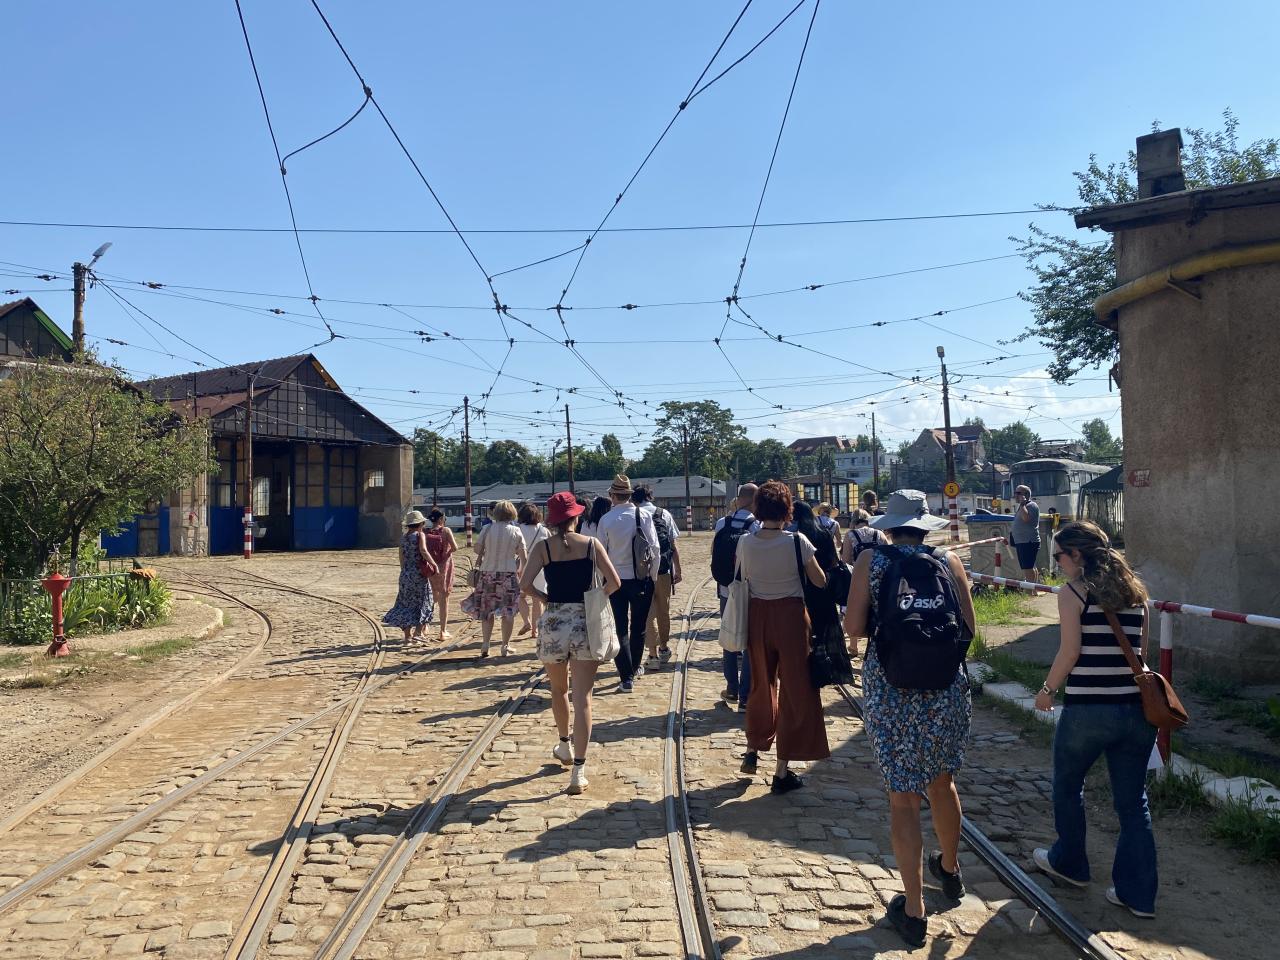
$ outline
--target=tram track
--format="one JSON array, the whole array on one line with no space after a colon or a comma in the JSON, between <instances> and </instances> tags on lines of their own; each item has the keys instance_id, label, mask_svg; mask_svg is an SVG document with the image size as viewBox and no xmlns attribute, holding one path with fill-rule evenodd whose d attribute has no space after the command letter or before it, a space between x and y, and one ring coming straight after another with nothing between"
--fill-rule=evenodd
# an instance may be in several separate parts
<instances>
[{"instance_id":1,"label":"tram track","mask_svg":"<svg viewBox=\"0 0 1280 960\"><path fill-rule=\"evenodd\" d=\"M319 764L311 773L285 834L289 842L280 844L268 875L289 875L285 865L296 859L300 836L304 842L310 818L323 799L366 697L466 643L465 636L436 648L389 675L378 678L387 652L380 624L362 610L350 604L252 573L240 583L260 589L332 602L356 614L376 632L369 659L356 684L355 689L326 706L243 749L142 808L1 894L0 913L10 910L96 858L141 829L178 804L305 729L340 713ZM72 787L88 778L147 731L140 731L131 739L117 743L43 795L8 819L8 827L15 826ZM256 604L190 572L181 571L198 593L221 597L255 612L265 623L264 635L254 654L261 653L274 632L270 615ZM179 703L189 706L213 688L208 685ZM228 676L247 667L254 657L242 657ZM177 711L175 706L149 725L149 730ZM244 746L242 742L225 746L229 751ZM276 889L265 881L268 897Z\"/></svg>"}]
</instances>

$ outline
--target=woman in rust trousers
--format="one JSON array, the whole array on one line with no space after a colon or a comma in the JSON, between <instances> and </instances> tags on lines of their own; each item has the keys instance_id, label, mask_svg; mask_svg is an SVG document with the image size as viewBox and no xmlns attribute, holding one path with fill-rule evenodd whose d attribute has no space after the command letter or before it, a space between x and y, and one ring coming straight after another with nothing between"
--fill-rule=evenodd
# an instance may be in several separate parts
<instances>
[{"instance_id":1,"label":"woman in rust trousers","mask_svg":"<svg viewBox=\"0 0 1280 960\"><path fill-rule=\"evenodd\" d=\"M803 597L802 575L817 587L825 586L826 578L815 556L814 546L804 535L783 530L792 517L792 494L787 486L774 480L762 485L757 493L755 515L762 525L757 532L741 537L736 550L743 579L749 583L748 652L753 681L746 711L747 752L740 770L755 774L759 751L768 751L777 742L776 765L771 787L773 793L785 793L803 786L802 780L788 769L790 761L820 760L830 756L820 692L811 684L808 666L810 624Z\"/></svg>"}]
</instances>

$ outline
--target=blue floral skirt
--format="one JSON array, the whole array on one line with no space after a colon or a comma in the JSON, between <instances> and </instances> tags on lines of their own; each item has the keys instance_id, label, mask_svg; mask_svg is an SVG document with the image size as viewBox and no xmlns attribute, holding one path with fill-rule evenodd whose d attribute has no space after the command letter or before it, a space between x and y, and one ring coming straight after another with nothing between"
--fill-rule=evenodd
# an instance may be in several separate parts
<instances>
[{"instance_id":1,"label":"blue floral skirt","mask_svg":"<svg viewBox=\"0 0 1280 960\"><path fill-rule=\"evenodd\" d=\"M434 602L431 587L428 581L422 578L416 567L407 565L402 567L399 579L397 596L395 604L384 616L382 620L384 625L405 629L415 629L424 626L432 620L434 609Z\"/></svg>"}]
</instances>

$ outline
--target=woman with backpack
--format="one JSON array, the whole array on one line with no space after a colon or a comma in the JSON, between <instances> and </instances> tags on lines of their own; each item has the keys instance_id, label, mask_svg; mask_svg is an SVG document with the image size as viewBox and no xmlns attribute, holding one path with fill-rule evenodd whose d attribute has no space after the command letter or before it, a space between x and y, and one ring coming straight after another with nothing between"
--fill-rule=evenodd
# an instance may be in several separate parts
<instances>
[{"instance_id":1,"label":"woman with backpack","mask_svg":"<svg viewBox=\"0 0 1280 960\"><path fill-rule=\"evenodd\" d=\"M921 795L928 795L933 826L942 850L929 856L929 869L947 897L957 901L965 895L958 855L962 812L952 776L962 767L970 728L971 702L968 679L963 669L964 652L975 627L975 615L965 570L956 555L924 546L925 534L948 527L947 519L930 515L924 492L902 489L890 495L885 513L870 522L888 534L891 544L863 551L855 564L844 623L853 657L871 622L877 626L866 650L863 672L866 728L890 796L892 847L905 892L890 901L887 919L910 946L923 946L927 933L923 893Z\"/></svg>"},{"instance_id":2,"label":"woman with backpack","mask_svg":"<svg viewBox=\"0 0 1280 960\"><path fill-rule=\"evenodd\" d=\"M813 544L804 534L784 530L793 513L791 490L782 482L770 481L760 486L755 498L755 516L762 528L739 538L736 555L742 578L749 585L748 644L752 682L746 712L747 749L740 770L751 775L756 772L759 752L771 749L776 738L777 750L771 793L783 794L803 786L803 780L788 768L791 761L819 760L830 756L820 693L810 680L808 657L811 625L804 598L804 579L820 589L827 583Z\"/></svg>"},{"instance_id":3,"label":"woman with backpack","mask_svg":"<svg viewBox=\"0 0 1280 960\"><path fill-rule=\"evenodd\" d=\"M840 619L837 607L844 601L847 594L848 580L844 578L848 570L842 566L837 551L837 545L832 536L821 524L821 518L806 501L795 501L793 506L795 532L802 534L813 544L817 561L827 580L826 587L819 589L811 586L806 589L806 605L815 635ZM843 595L835 590L838 582L844 589Z\"/></svg>"},{"instance_id":4,"label":"woman with backpack","mask_svg":"<svg viewBox=\"0 0 1280 960\"><path fill-rule=\"evenodd\" d=\"M429 579L438 606L440 631L438 639L442 642L453 638L447 630L449 601L454 579L453 555L457 550L456 539L447 525L447 517L436 507L426 516L432 525L425 533L427 549L439 571Z\"/></svg>"},{"instance_id":5,"label":"woman with backpack","mask_svg":"<svg viewBox=\"0 0 1280 960\"><path fill-rule=\"evenodd\" d=\"M870 526L871 516L867 510L856 509L850 513L850 528L845 535L841 548L841 559L852 566L863 551L879 544L887 545L889 541L880 531Z\"/></svg>"},{"instance_id":6,"label":"woman with backpack","mask_svg":"<svg viewBox=\"0 0 1280 960\"><path fill-rule=\"evenodd\" d=\"M1106 899L1140 918L1153 919L1158 882L1156 851L1145 787L1146 770L1158 731L1145 720L1141 696L1125 653L1110 621L1113 617L1140 664L1148 640L1147 591L1121 554L1112 549L1108 536L1095 523L1081 521L1065 524L1055 536L1053 557L1068 582L1058 597L1061 645L1034 705L1043 712L1052 711L1054 693L1065 684L1065 702L1053 736L1053 799L1057 840L1050 849L1034 849L1033 858L1038 868L1056 880L1084 888L1090 880L1083 792L1085 776L1100 756L1106 757L1114 805L1119 819L1119 835Z\"/></svg>"}]
</instances>

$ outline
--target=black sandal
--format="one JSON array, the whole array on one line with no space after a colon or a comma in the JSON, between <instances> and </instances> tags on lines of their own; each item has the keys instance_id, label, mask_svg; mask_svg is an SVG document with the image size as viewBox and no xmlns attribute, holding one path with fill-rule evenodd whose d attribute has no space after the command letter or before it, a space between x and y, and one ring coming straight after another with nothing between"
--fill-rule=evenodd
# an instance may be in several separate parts
<instances>
[{"instance_id":1,"label":"black sandal","mask_svg":"<svg viewBox=\"0 0 1280 960\"><path fill-rule=\"evenodd\" d=\"M792 771L787 771L782 777L774 776L772 780L771 792L775 794L784 794L800 788L804 786L804 781L796 774Z\"/></svg>"}]
</instances>

